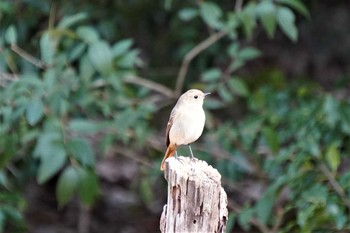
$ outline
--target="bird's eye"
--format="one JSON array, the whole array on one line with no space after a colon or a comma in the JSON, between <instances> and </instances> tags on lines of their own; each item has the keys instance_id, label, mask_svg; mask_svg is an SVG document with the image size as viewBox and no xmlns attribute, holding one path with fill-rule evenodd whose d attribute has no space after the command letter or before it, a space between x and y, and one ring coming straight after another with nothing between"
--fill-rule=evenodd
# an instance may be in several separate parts
<instances>
[{"instance_id":1,"label":"bird's eye","mask_svg":"<svg viewBox=\"0 0 350 233\"><path fill-rule=\"evenodd\" d=\"M198 97L199 96L195 95L194 98L197 99Z\"/></svg>"}]
</instances>

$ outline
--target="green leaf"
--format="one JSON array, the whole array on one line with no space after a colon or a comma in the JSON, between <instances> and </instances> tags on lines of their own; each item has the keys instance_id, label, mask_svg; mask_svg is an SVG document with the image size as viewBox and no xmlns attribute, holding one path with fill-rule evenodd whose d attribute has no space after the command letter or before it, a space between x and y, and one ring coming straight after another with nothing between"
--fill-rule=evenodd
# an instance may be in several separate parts
<instances>
[{"instance_id":1,"label":"green leaf","mask_svg":"<svg viewBox=\"0 0 350 233\"><path fill-rule=\"evenodd\" d=\"M100 39L99 35L96 30L92 27L86 26L82 26L77 29L77 35L85 42L89 44L95 43L96 42Z\"/></svg>"},{"instance_id":2,"label":"green leaf","mask_svg":"<svg viewBox=\"0 0 350 233\"><path fill-rule=\"evenodd\" d=\"M261 223L262 223L265 225L269 222L274 204L275 200L275 194L272 190L268 190L258 202L255 207L256 212L257 216Z\"/></svg>"},{"instance_id":3,"label":"green leaf","mask_svg":"<svg viewBox=\"0 0 350 233\"><path fill-rule=\"evenodd\" d=\"M39 99L34 99L29 102L26 111L26 118L29 124L33 126L34 125L38 122L39 122L43 115L44 111L44 106L41 99L37 98Z\"/></svg>"},{"instance_id":4,"label":"green leaf","mask_svg":"<svg viewBox=\"0 0 350 233\"><path fill-rule=\"evenodd\" d=\"M304 208L300 209L297 213L297 223L302 229L306 229L304 228L307 223L310 222L310 219L314 218L315 213L317 205L311 205L306 208ZM303 232L312 232L309 230L305 231Z\"/></svg>"},{"instance_id":5,"label":"green leaf","mask_svg":"<svg viewBox=\"0 0 350 233\"><path fill-rule=\"evenodd\" d=\"M16 44L17 42L17 33L16 29L14 25L12 25L8 27L5 33L5 39L7 43L12 44Z\"/></svg>"},{"instance_id":6,"label":"green leaf","mask_svg":"<svg viewBox=\"0 0 350 233\"><path fill-rule=\"evenodd\" d=\"M339 108L340 112L339 112L341 123L341 128L343 132L349 135L350 135L350 108L346 108L346 107L339 106Z\"/></svg>"},{"instance_id":7,"label":"green leaf","mask_svg":"<svg viewBox=\"0 0 350 233\"><path fill-rule=\"evenodd\" d=\"M335 220L336 224L336 228L337 230L341 230L344 229L344 228L348 221L348 214L344 213L339 213L336 217L335 215L336 219Z\"/></svg>"},{"instance_id":8,"label":"green leaf","mask_svg":"<svg viewBox=\"0 0 350 233\"><path fill-rule=\"evenodd\" d=\"M340 164L341 158L340 152L336 143L331 144L333 145L328 146L327 150L326 151L325 158L329 166L333 172L336 172Z\"/></svg>"},{"instance_id":9,"label":"green leaf","mask_svg":"<svg viewBox=\"0 0 350 233\"><path fill-rule=\"evenodd\" d=\"M75 138L68 141L67 146L69 153L71 153L73 157L79 161L82 165L87 166L94 166L95 162L93 149L92 148L90 144L85 139Z\"/></svg>"},{"instance_id":10,"label":"green leaf","mask_svg":"<svg viewBox=\"0 0 350 233\"><path fill-rule=\"evenodd\" d=\"M250 228L250 222L253 217L254 212L253 208L247 207L245 207L240 213L238 216L238 221L241 227L246 231L248 231Z\"/></svg>"},{"instance_id":11,"label":"green leaf","mask_svg":"<svg viewBox=\"0 0 350 233\"><path fill-rule=\"evenodd\" d=\"M297 212L297 221L298 225L304 228L308 229L310 226L310 222L313 222L313 219L318 219L323 215L324 210L320 211L320 207L324 208L329 200L331 200L329 193L329 189L323 184L311 184L308 182L309 186L304 186L304 190L302 191L298 201L301 205L300 204L299 209ZM307 232L311 232L309 229Z\"/></svg>"},{"instance_id":12,"label":"green leaf","mask_svg":"<svg viewBox=\"0 0 350 233\"><path fill-rule=\"evenodd\" d=\"M75 24L84 20L87 19L88 15L87 13L83 12L84 13L79 13L72 15L68 16L64 16L64 17L60 22L57 27L61 29L66 29L74 25Z\"/></svg>"},{"instance_id":13,"label":"green leaf","mask_svg":"<svg viewBox=\"0 0 350 233\"><path fill-rule=\"evenodd\" d=\"M235 214L231 212L232 213L229 213L227 224L226 228L226 232L232 232L235 224Z\"/></svg>"},{"instance_id":14,"label":"green leaf","mask_svg":"<svg viewBox=\"0 0 350 233\"><path fill-rule=\"evenodd\" d=\"M80 60L79 67L80 77L81 75L82 79L91 85L92 85L90 81L95 72L95 70L91 62L85 54Z\"/></svg>"},{"instance_id":15,"label":"green leaf","mask_svg":"<svg viewBox=\"0 0 350 233\"><path fill-rule=\"evenodd\" d=\"M41 131L38 129L32 129L34 130L27 131L27 133L26 134L22 136L20 140L22 144L26 144L31 143L36 140L42 131Z\"/></svg>"},{"instance_id":16,"label":"green leaf","mask_svg":"<svg viewBox=\"0 0 350 233\"><path fill-rule=\"evenodd\" d=\"M239 51L237 55L238 59L240 59L245 60L245 61L254 59L260 56L261 54L261 52L257 49L253 47L246 47Z\"/></svg>"},{"instance_id":17,"label":"green leaf","mask_svg":"<svg viewBox=\"0 0 350 233\"><path fill-rule=\"evenodd\" d=\"M240 20L238 16L235 12L230 12L227 14L227 18L225 27L228 32L229 37L234 40L237 39L237 29L240 25Z\"/></svg>"},{"instance_id":18,"label":"green leaf","mask_svg":"<svg viewBox=\"0 0 350 233\"><path fill-rule=\"evenodd\" d=\"M86 48L86 44L82 43L80 43L76 45L69 53L68 61L72 62L80 58L84 52Z\"/></svg>"},{"instance_id":19,"label":"green leaf","mask_svg":"<svg viewBox=\"0 0 350 233\"><path fill-rule=\"evenodd\" d=\"M9 184L10 184L6 174L3 170L0 170L0 184L1 186L6 188L9 189Z\"/></svg>"},{"instance_id":20,"label":"green leaf","mask_svg":"<svg viewBox=\"0 0 350 233\"><path fill-rule=\"evenodd\" d=\"M112 71L112 54L110 46L104 41L97 41L89 46L88 55L91 62L97 71L106 76Z\"/></svg>"},{"instance_id":21,"label":"green leaf","mask_svg":"<svg viewBox=\"0 0 350 233\"><path fill-rule=\"evenodd\" d=\"M16 208L15 207L8 204L3 204L2 202L2 205L0 207L0 212L2 212L4 214L6 221L12 222L18 224L20 224L23 218L21 212L20 214L20 210Z\"/></svg>"},{"instance_id":22,"label":"green leaf","mask_svg":"<svg viewBox=\"0 0 350 233\"><path fill-rule=\"evenodd\" d=\"M239 18L243 26L244 31L247 38L250 39L251 39L253 34L253 30L256 26L256 4L254 3L248 3L246 7L244 7L242 11L239 14Z\"/></svg>"},{"instance_id":23,"label":"green leaf","mask_svg":"<svg viewBox=\"0 0 350 233\"><path fill-rule=\"evenodd\" d=\"M218 81L222 75L222 72L217 68L213 68L211 69L210 69L206 71L202 74L202 80L205 82L211 82Z\"/></svg>"},{"instance_id":24,"label":"green leaf","mask_svg":"<svg viewBox=\"0 0 350 233\"><path fill-rule=\"evenodd\" d=\"M70 166L66 168L60 176L57 183L56 188L56 195L59 205L59 206L63 206L68 203L71 199L78 185L79 179L78 173L76 169L75 168Z\"/></svg>"},{"instance_id":25,"label":"green leaf","mask_svg":"<svg viewBox=\"0 0 350 233\"><path fill-rule=\"evenodd\" d=\"M222 84L220 84L217 91L219 95L223 100L224 101L227 103L231 103L233 100L233 94L227 89L226 85Z\"/></svg>"},{"instance_id":26,"label":"green leaf","mask_svg":"<svg viewBox=\"0 0 350 233\"><path fill-rule=\"evenodd\" d=\"M34 154L35 158L39 158L44 157L52 152L53 149L56 149L56 143L60 143L61 141L61 136L59 132L52 131L48 132L43 132L39 137L35 147ZM57 150L60 151L60 150L61 149Z\"/></svg>"},{"instance_id":27,"label":"green leaf","mask_svg":"<svg viewBox=\"0 0 350 233\"><path fill-rule=\"evenodd\" d=\"M148 179L146 178L141 180L140 189L140 193L143 200L146 204L150 204L152 202L153 198L153 192L151 183L149 177Z\"/></svg>"},{"instance_id":28,"label":"green leaf","mask_svg":"<svg viewBox=\"0 0 350 233\"><path fill-rule=\"evenodd\" d=\"M119 67L127 69L131 69L134 68L135 65L141 65L142 67L142 61L138 58L139 54L139 50L135 49L127 53L119 59L118 59L117 63Z\"/></svg>"},{"instance_id":29,"label":"green leaf","mask_svg":"<svg viewBox=\"0 0 350 233\"><path fill-rule=\"evenodd\" d=\"M339 111L339 103L333 96L329 95L328 94L324 101L323 106L323 111L326 117L326 122L333 128L339 120L340 116Z\"/></svg>"},{"instance_id":30,"label":"green leaf","mask_svg":"<svg viewBox=\"0 0 350 233\"><path fill-rule=\"evenodd\" d=\"M309 17L309 12L308 10L302 2L298 0L278 0L278 2L289 6L293 8L300 13L307 17Z\"/></svg>"},{"instance_id":31,"label":"green leaf","mask_svg":"<svg viewBox=\"0 0 350 233\"><path fill-rule=\"evenodd\" d=\"M297 40L298 36L298 32L297 28L295 24L295 16L293 12L288 8L284 7L278 7L277 14L277 21L280 27L284 33L288 38L294 42Z\"/></svg>"},{"instance_id":32,"label":"green leaf","mask_svg":"<svg viewBox=\"0 0 350 233\"><path fill-rule=\"evenodd\" d=\"M259 3L257 7L258 14L262 23L263 26L267 33L270 39L271 38L274 36L274 35L276 27L276 23L277 9L275 5L274 5L272 1L263 1Z\"/></svg>"},{"instance_id":33,"label":"green leaf","mask_svg":"<svg viewBox=\"0 0 350 233\"><path fill-rule=\"evenodd\" d=\"M41 184L47 181L61 169L65 163L67 159L66 152L62 141L61 134L56 131L51 131L47 132L43 132L40 136L36 145L34 152L34 156L40 159L40 163L38 171L37 179L39 184ZM53 130L55 129L48 128L45 130Z\"/></svg>"},{"instance_id":34,"label":"green leaf","mask_svg":"<svg viewBox=\"0 0 350 233\"><path fill-rule=\"evenodd\" d=\"M229 67L231 69L228 69L232 72L235 71L240 68L245 64L245 61L238 59L236 59L232 61Z\"/></svg>"},{"instance_id":35,"label":"green leaf","mask_svg":"<svg viewBox=\"0 0 350 233\"><path fill-rule=\"evenodd\" d=\"M67 158L63 145L56 145L54 150L51 154L47 154L41 158L41 162L39 166L37 179L39 184L43 184L44 183L57 173L64 165L67 159Z\"/></svg>"},{"instance_id":36,"label":"green leaf","mask_svg":"<svg viewBox=\"0 0 350 233\"><path fill-rule=\"evenodd\" d=\"M112 47L112 51L113 57L116 57L124 55L129 51L133 43L133 40L131 39L125 39L118 42Z\"/></svg>"},{"instance_id":37,"label":"green leaf","mask_svg":"<svg viewBox=\"0 0 350 233\"><path fill-rule=\"evenodd\" d=\"M79 183L78 190L79 196L84 204L89 205L93 204L94 200L95 201L99 194L98 183L97 177L95 173L87 169L80 169L78 170L79 174Z\"/></svg>"},{"instance_id":38,"label":"green leaf","mask_svg":"<svg viewBox=\"0 0 350 233\"><path fill-rule=\"evenodd\" d=\"M239 50L239 43L235 42L233 42L229 47L227 51L228 51L229 56L234 57L232 58L236 58L238 54Z\"/></svg>"},{"instance_id":39,"label":"green leaf","mask_svg":"<svg viewBox=\"0 0 350 233\"><path fill-rule=\"evenodd\" d=\"M199 15L198 9L190 7L183 9L179 11L178 16L181 20L185 21L189 21L193 19L194 18Z\"/></svg>"},{"instance_id":40,"label":"green leaf","mask_svg":"<svg viewBox=\"0 0 350 233\"><path fill-rule=\"evenodd\" d=\"M264 137L267 144L271 150L273 152L277 152L279 149L280 144L278 136L276 132L276 131L269 127L265 127L262 132L263 132Z\"/></svg>"},{"instance_id":41,"label":"green leaf","mask_svg":"<svg viewBox=\"0 0 350 233\"><path fill-rule=\"evenodd\" d=\"M307 152L308 150L310 154L318 158L319 156L320 158L320 146L318 142L317 142L315 138L311 137L306 137L308 138L303 138L305 139L301 142L299 143L303 145L302 147L306 148Z\"/></svg>"},{"instance_id":42,"label":"green leaf","mask_svg":"<svg viewBox=\"0 0 350 233\"><path fill-rule=\"evenodd\" d=\"M204 100L204 105L206 109L218 109L223 107L224 106L222 102L222 101L219 100L213 97L209 97L211 98L206 98L205 102Z\"/></svg>"},{"instance_id":43,"label":"green leaf","mask_svg":"<svg viewBox=\"0 0 350 233\"><path fill-rule=\"evenodd\" d=\"M349 189L350 187L350 171L347 171L343 173L339 180L340 185L345 189Z\"/></svg>"},{"instance_id":44,"label":"green leaf","mask_svg":"<svg viewBox=\"0 0 350 233\"><path fill-rule=\"evenodd\" d=\"M56 40L51 36L49 32L47 32L43 34L40 40L41 59L47 63L51 64L53 62L54 56L56 52Z\"/></svg>"},{"instance_id":45,"label":"green leaf","mask_svg":"<svg viewBox=\"0 0 350 233\"><path fill-rule=\"evenodd\" d=\"M5 224L6 217L5 216L0 207L0 232L4 232Z\"/></svg>"},{"instance_id":46,"label":"green leaf","mask_svg":"<svg viewBox=\"0 0 350 233\"><path fill-rule=\"evenodd\" d=\"M322 206L326 205L328 199L329 191L327 187L323 184L314 184L314 185L310 187L306 187L306 191L305 189L301 194L301 200L311 203L317 204Z\"/></svg>"},{"instance_id":47,"label":"green leaf","mask_svg":"<svg viewBox=\"0 0 350 233\"><path fill-rule=\"evenodd\" d=\"M81 119L72 119L69 123L69 129L74 132L81 133L90 134L97 133L107 127L108 127L108 124L97 122L89 120Z\"/></svg>"},{"instance_id":48,"label":"green leaf","mask_svg":"<svg viewBox=\"0 0 350 233\"><path fill-rule=\"evenodd\" d=\"M245 83L240 79L236 77L234 77L230 79L229 78L228 83L229 87L232 91L241 96L247 96L249 95L249 91Z\"/></svg>"},{"instance_id":49,"label":"green leaf","mask_svg":"<svg viewBox=\"0 0 350 233\"><path fill-rule=\"evenodd\" d=\"M209 26L213 28L218 29L222 27L222 23L221 23L220 19L222 15L222 12L218 5L212 2L207 2L203 1L200 5L200 14L205 23L209 25Z\"/></svg>"}]
</instances>

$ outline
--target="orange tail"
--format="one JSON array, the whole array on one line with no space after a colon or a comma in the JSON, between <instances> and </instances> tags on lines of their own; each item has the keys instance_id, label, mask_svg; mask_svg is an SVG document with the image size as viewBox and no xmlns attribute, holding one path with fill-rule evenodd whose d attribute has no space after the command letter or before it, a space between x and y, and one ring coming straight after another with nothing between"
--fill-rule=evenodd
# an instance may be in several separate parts
<instances>
[{"instance_id":1,"label":"orange tail","mask_svg":"<svg viewBox=\"0 0 350 233\"><path fill-rule=\"evenodd\" d=\"M176 146L177 145L173 144L170 143L167 149L164 157L160 167L160 170L163 171L165 170L165 160L168 158L173 156L176 150Z\"/></svg>"}]
</instances>

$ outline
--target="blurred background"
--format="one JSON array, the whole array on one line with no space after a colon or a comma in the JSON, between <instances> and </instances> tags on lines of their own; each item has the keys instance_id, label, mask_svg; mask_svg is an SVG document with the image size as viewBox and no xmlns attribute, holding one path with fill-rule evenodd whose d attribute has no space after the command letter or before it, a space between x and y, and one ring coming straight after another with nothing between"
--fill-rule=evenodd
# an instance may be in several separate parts
<instances>
[{"instance_id":1,"label":"blurred background","mask_svg":"<svg viewBox=\"0 0 350 233\"><path fill-rule=\"evenodd\" d=\"M350 6L347 0L328 1L274 0L197 1L95 0L70 1L64 0L0 0L0 232L61 233L112 233L159 232L159 219L166 200L167 185L159 166L165 151L165 128L171 110L180 94L193 87L212 93L205 101L206 125L202 136L192 147L196 156L219 170L228 199L229 217L227 232L250 233L316 232L321 233L350 232L350 100ZM179 154L188 156L188 149L179 148Z\"/></svg>"}]
</instances>

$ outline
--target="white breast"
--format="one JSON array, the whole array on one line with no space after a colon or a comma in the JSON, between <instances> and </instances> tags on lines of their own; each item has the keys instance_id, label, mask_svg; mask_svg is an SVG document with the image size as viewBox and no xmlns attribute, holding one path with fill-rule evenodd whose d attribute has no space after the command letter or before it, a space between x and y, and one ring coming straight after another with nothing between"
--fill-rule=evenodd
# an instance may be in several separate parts
<instances>
[{"instance_id":1,"label":"white breast","mask_svg":"<svg viewBox=\"0 0 350 233\"><path fill-rule=\"evenodd\" d=\"M186 107L177 110L177 114L174 118L173 124L170 130L169 135L170 142L179 145L186 145L191 143L197 140L202 134L205 122L205 114L201 105L195 108L191 107Z\"/></svg>"}]
</instances>

